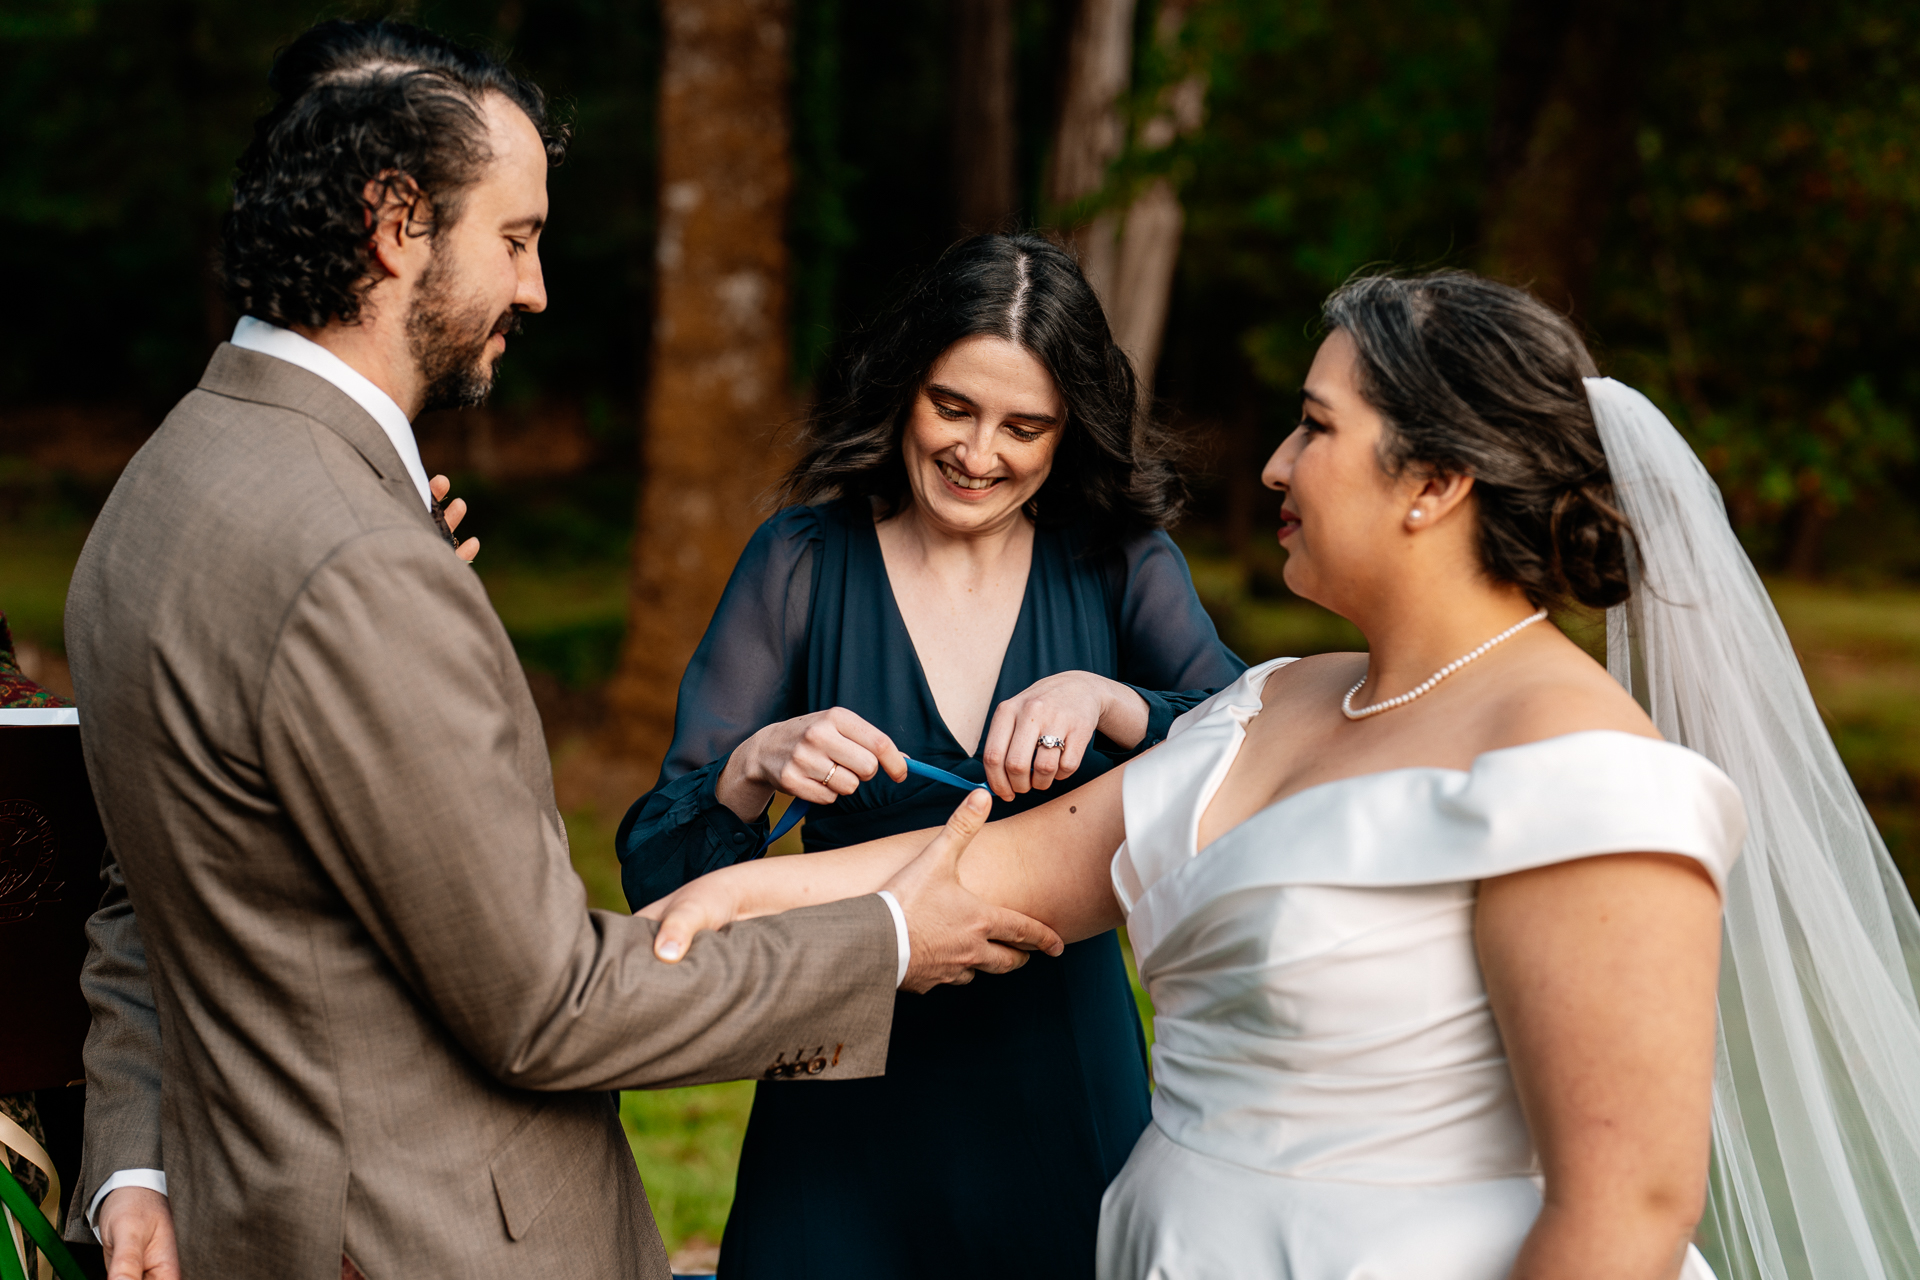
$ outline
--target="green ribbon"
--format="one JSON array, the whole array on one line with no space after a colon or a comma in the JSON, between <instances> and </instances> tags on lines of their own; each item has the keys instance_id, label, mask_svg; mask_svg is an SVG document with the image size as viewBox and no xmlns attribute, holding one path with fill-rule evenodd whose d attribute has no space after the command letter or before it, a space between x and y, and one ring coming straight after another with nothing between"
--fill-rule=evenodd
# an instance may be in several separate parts
<instances>
[{"instance_id":1,"label":"green ribbon","mask_svg":"<svg viewBox=\"0 0 1920 1280\"><path fill-rule=\"evenodd\" d=\"M84 1273L39 1208L6 1166L4 1159L0 1159L0 1200L40 1251L46 1257L62 1280L86 1280ZM28 1280L10 1237L0 1248L0 1280Z\"/></svg>"}]
</instances>

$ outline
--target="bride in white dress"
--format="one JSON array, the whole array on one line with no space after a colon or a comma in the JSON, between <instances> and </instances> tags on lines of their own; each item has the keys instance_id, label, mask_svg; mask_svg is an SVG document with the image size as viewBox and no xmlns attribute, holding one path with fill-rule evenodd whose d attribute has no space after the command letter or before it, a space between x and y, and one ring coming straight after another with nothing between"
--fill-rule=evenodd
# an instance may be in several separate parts
<instances>
[{"instance_id":1,"label":"bride in white dress","mask_svg":"<svg viewBox=\"0 0 1920 1280\"><path fill-rule=\"evenodd\" d=\"M1695 1227L1727 1279L1914 1275L1920 1183L1920 1026L1911 971L1920 925L1824 734L1770 608L1692 454L1644 397L1599 378L1572 327L1523 293L1461 273L1355 281L1328 301L1329 334L1307 378L1302 421L1263 473L1282 493L1288 586L1355 622L1370 651L1261 664L1179 721L1163 746L1068 797L985 829L986 797L976 791L943 831L716 872L647 910L682 950L699 927L954 873L977 893L1081 938L1125 922L1155 1009L1153 1120L1104 1199L1097 1270L1103 1280L1710 1279ZM1611 609L1609 675L1542 618L1570 600Z\"/></svg>"}]
</instances>

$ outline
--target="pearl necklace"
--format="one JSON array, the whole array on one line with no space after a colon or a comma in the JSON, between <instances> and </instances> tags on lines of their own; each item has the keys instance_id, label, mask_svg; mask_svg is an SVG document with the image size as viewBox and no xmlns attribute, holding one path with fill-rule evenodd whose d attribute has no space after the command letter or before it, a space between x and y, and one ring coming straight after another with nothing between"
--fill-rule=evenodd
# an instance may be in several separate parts
<instances>
[{"instance_id":1,"label":"pearl necklace","mask_svg":"<svg viewBox=\"0 0 1920 1280\"><path fill-rule=\"evenodd\" d=\"M1393 709L1411 702L1428 692L1450 675L1526 628L1548 617L1547 610L1540 610L1487 641L1472 651L1448 664L1436 672L1423 683L1409 692L1357 711L1352 708L1352 700L1366 684L1366 675L1349 690L1342 701L1341 709L1347 719L1355 721Z\"/></svg>"}]
</instances>

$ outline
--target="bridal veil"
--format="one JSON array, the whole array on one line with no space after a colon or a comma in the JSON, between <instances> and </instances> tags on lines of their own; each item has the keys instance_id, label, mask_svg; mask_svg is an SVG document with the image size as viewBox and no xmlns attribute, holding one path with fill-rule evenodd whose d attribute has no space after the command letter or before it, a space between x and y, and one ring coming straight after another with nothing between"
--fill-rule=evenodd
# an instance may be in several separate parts
<instances>
[{"instance_id":1,"label":"bridal veil","mask_svg":"<svg viewBox=\"0 0 1920 1280\"><path fill-rule=\"evenodd\" d=\"M1726 890L1710 1196L1700 1242L1722 1280L1889 1280L1920 1277L1920 918L1823 724L1781 623L1755 570L1729 527L1719 491L1687 443L1647 397L1609 378L1585 381L1619 501L1635 532L1634 593L1607 616L1608 668L1634 694L1666 737L1705 755L1732 777L1746 802L1750 835Z\"/></svg>"}]
</instances>

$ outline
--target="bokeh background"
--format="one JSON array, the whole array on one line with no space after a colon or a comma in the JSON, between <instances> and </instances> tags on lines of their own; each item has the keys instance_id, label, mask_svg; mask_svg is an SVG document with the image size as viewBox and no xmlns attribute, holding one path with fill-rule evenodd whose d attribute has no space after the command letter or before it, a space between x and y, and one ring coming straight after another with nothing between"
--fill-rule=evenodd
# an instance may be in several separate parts
<instances>
[{"instance_id":1,"label":"bokeh background","mask_svg":"<svg viewBox=\"0 0 1920 1280\"><path fill-rule=\"evenodd\" d=\"M553 305L513 347L492 405L419 423L427 467L452 474L485 546L477 567L519 648L545 719L577 867L599 905L621 907L611 827L658 767L678 678L739 548L759 519L820 362L911 273L966 230L1039 226L1074 243L1164 413L1194 445L1196 502L1176 532L1222 633L1247 660L1358 644L1350 627L1288 594L1257 467L1293 422L1321 296L1359 268L1466 265L1533 288L1584 326L1604 371L1640 386L1674 417L1721 484L1733 522L1769 581L1830 727L1911 885L1920 873L1920 236L1920 11L1908 0L570 0L315 4L315 0L0 0L0 272L10 288L0 360L0 596L31 674L65 688L60 619L69 569L114 478L233 326L209 267L232 163L262 109L272 52L318 16L396 16L505 51L552 93L575 132L542 251ZM710 1257L725 1217L748 1086L627 1096L625 1114L669 1242L685 1267ZM1591 643L1597 620L1564 619Z\"/></svg>"}]
</instances>

